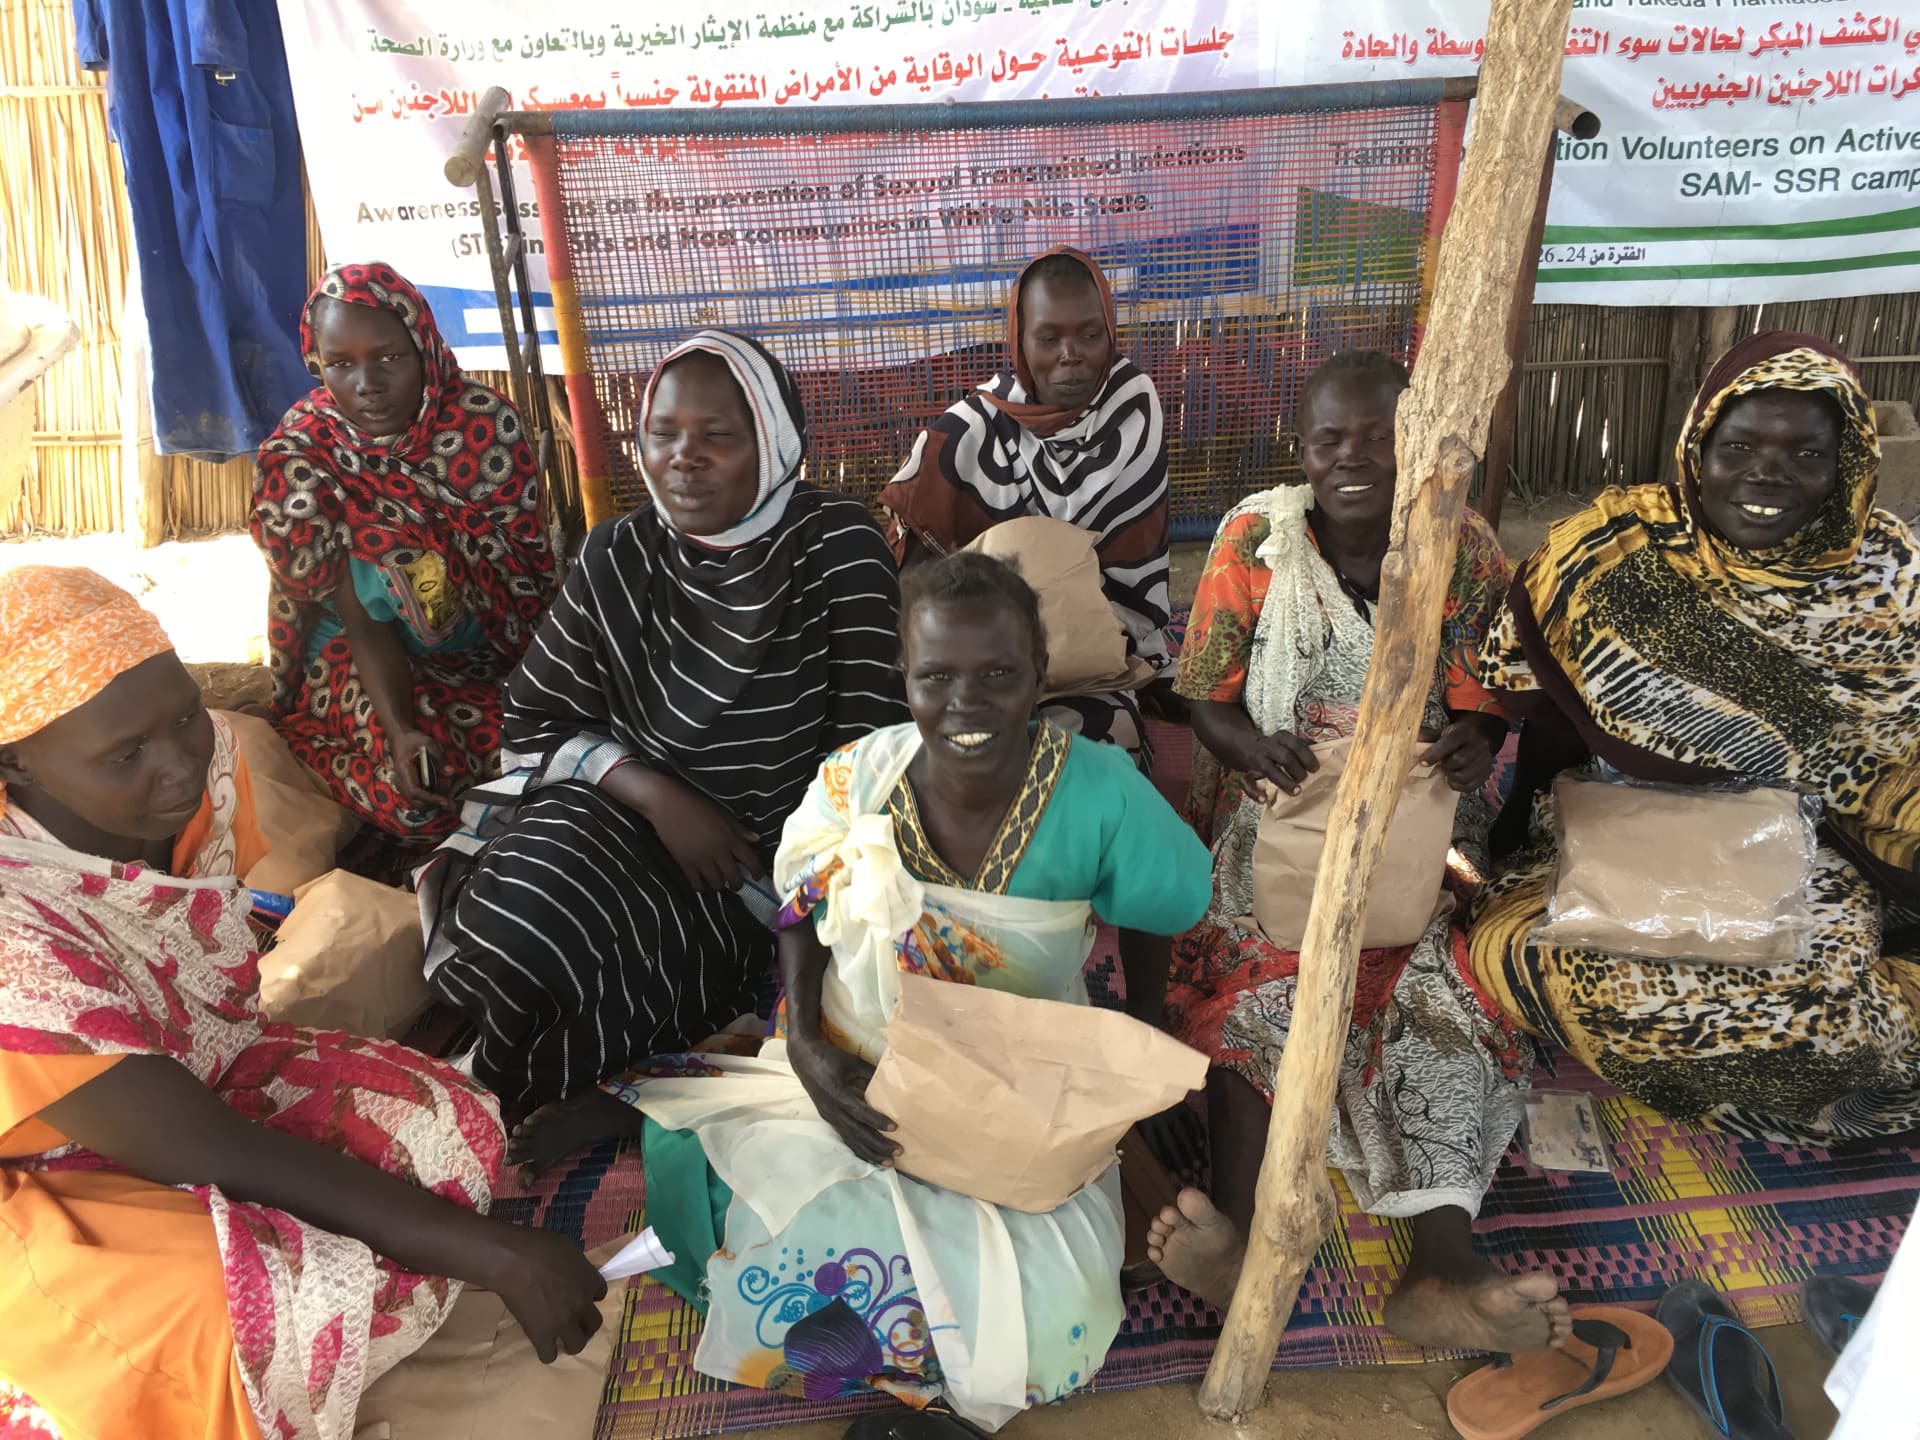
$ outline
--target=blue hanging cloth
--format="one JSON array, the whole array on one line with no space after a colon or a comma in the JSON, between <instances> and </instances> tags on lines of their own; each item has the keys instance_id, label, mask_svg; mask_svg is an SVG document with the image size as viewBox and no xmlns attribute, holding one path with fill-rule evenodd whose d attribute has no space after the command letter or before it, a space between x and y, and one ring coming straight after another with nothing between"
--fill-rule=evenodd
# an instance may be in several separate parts
<instances>
[{"instance_id":1,"label":"blue hanging cloth","mask_svg":"<svg viewBox=\"0 0 1920 1440\"><path fill-rule=\"evenodd\" d=\"M297 345L300 311L306 295L304 223L298 131L277 8L261 0L74 0L77 47L82 66L107 72L110 129L121 151L151 346L155 449L222 459L256 451L291 405L313 387Z\"/></svg>"}]
</instances>

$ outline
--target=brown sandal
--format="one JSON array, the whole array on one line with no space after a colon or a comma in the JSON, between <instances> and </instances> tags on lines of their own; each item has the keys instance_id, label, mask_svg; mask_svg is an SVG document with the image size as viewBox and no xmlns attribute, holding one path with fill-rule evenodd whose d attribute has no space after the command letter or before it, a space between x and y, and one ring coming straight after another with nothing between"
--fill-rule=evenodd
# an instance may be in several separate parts
<instances>
[{"instance_id":1,"label":"brown sandal","mask_svg":"<svg viewBox=\"0 0 1920 1440\"><path fill-rule=\"evenodd\" d=\"M1491 1364L1460 1379L1446 1398L1449 1419L1464 1440L1520 1440L1561 1413L1638 1389L1661 1376L1673 1352L1673 1335L1654 1317L1620 1307L1594 1306L1574 1311L1573 1334L1564 1345L1514 1357L1497 1355Z\"/></svg>"}]
</instances>

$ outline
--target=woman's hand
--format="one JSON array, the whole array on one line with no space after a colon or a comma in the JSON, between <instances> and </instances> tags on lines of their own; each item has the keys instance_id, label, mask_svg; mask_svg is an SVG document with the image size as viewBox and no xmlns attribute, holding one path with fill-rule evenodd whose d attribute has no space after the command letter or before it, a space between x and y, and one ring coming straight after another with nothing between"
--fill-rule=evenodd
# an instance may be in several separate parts
<instances>
[{"instance_id":1,"label":"woman's hand","mask_svg":"<svg viewBox=\"0 0 1920 1440\"><path fill-rule=\"evenodd\" d=\"M691 886L697 891L721 891L737 889L743 875L762 879L768 871L758 849L760 837L709 798L680 780L639 764L622 764L603 777L600 787L650 823Z\"/></svg>"},{"instance_id":2,"label":"woman's hand","mask_svg":"<svg viewBox=\"0 0 1920 1440\"><path fill-rule=\"evenodd\" d=\"M1227 762L1239 775L1239 783L1244 793L1257 800L1264 799L1259 782L1263 779L1296 796L1308 775L1320 768L1311 746L1304 738L1290 731L1282 730L1263 737L1254 732L1239 754Z\"/></svg>"},{"instance_id":3,"label":"woman's hand","mask_svg":"<svg viewBox=\"0 0 1920 1440\"><path fill-rule=\"evenodd\" d=\"M796 1042L790 1037L788 1051L793 1068L822 1118L832 1125L851 1151L869 1165L890 1166L900 1147L885 1135L895 1128L894 1122L866 1104L864 1096L874 1069L858 1058L820 1039Z\"/></svg>"},{"instance_id":4,"label":"woman's hand","mask_svg":"<svg viewBox=\"0 0 1920 1440\"><path fill-rule=\"evenodd\" d=\"M555 1231L503 1225L499 1255L483 1284L501 1298L525 1332L542 1364L551 1364L559 1354L578 1354L602 1325L598 1304L607 1292L607 1283L575 1243Z\"/></svg>"},{"instance_id":5,"label":"woman's hand","mask_svg":"<svg viewBox=\"0 0 1920 1440\"><path fill-rule=\"evenodd\" d=\"M1421 763L1440 766L1451 789L1458 793L1466 793L1483 786L1491 775L1497 748L1506 731L1505 723L1496 717L1484 715L1468 715L1455 720L1443 729L1438 738L1419 758Z\"/></svg>"},{"instance_id":6,"label":"woman's hand","mask_svg":"<svg viewBox=\"0 0 1920 1440\"><path fill-rule=\"evenodd\" d=\"M416 727L387 732L388 752L394 773L394 784L404 800L414 809L447 809L450 803L440 791L445 784L445 751L439 743ZM432 784L422 782L421 756L427 757Z\"/></svg>"}]
</instances>

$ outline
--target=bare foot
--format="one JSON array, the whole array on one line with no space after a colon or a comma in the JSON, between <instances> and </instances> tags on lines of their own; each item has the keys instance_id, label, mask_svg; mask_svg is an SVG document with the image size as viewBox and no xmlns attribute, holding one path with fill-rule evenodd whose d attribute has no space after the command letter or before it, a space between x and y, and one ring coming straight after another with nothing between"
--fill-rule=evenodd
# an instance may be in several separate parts
<instances>
[{"instance_id":1,"label":"bare foot","mask_svg":"<svg viewBox=\"0 0 1920 1440\"><path fill-rule=\"evenodd\" d=\"M1449 1273L1410 1273L1385 1303L1384 1316L1388 1328L1398 1336L1429 1348L1462 1349L1503 1353L1524 1353L1562 1344L1571 1332L1571 1313L1552 1276L1541 1271L1510 1277L1478 1257L1472 1265Z\"/></svg>"},{"instance_id":2,"label":"bare foot","mask_svg":"<svg viewBox=\"0 0 1920 1440\"><path fill-rule=\"evenodd\" d=\"M520 1167L521 1184L531 1184L566 1156L613 1138L637 1139L642 1132L642 1115L637 1109L595 1087L576 1096L539 1107L515 1127L507 1148L506 1163Z\"/></svg>"},{"instance_id":3,"label":"bare foot","mask_svg":"<svg viewBox=\"0 0 1920 1440\"><path fill-rule=\"evenodd\" d=\"M1179 1193L1174 1205L1163 1208L1149 1226L1148 1255L1165 1276L1223 1312L1230 1304L1240 1276L1245 1250L1244 1238L1230 1219L1215 1208L1210 1199L1198 1189L1186 1188Z\"/></svg>"}]
</instances>

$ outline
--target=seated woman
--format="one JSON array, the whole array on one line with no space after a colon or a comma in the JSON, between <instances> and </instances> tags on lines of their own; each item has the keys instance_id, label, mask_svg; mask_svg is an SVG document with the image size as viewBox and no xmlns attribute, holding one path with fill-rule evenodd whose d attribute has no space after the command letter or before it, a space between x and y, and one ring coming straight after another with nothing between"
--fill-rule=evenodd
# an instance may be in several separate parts
<instances>
[{"instance_id":1,"label":"seated woman","mask_svg":"<svg viewBox=\"0 0 1920 1440\"><path fill-rule=\"evenodd\" d=\"M1213 1198L1188 1189L1160 1217L1150 1252L1168 1276L1224 1310L1235 1288L1264 1152L1276 1065L1289 1036L1300 958L1240 923L1254 911L1252 865L1263 784L1294 790L1317 765L1314 746L1353 733L1374 643L1373 622L1396 485L1395 410L1409 379L1400 364L1375 351L1337 354L1308 378L1297 418L1307 484L1284 486L1246 500L1223 520L1199 588L1177 685L1192 702L1195 733L1218 763L1196 764L1192 818L1213 843L1215 899L1204 923L1178 942L1168 1005L1173 1033L1213 1057L1208 1089ZM1568 1329L1567 1310L1550 1275L1504 1276L1473 1251L1469 1224L1521 1117L1532 1051L1494 1012L1467 977L1464 937L1446 912L1413 947L1362 952L1355 1011L1340 1073L1327 1154L1368 1212L1411 1221L1409 1267L1385 1309L1391 1330L1422 1345L1507 1351L1541 1348ZM1461 821L1484 828L1484 807L1472 794L1487 781L1506 721L1474 677L1477 653L1509 572L1493 531L1471 511L1464 516L1425 724L1434 743L1424 754L1464 796Z\"/></svg>"},{"instance_id":2,"label":"seated woman","mask_svg":"<svg viewBox=\"0 0 1920 1440\"><path fill-rule=\"evenodd\" d=\"M458 819L447 797L498 772L501 681L523 654L552 596L553 564L541 513L535 458L516 410L497 392L464 376L420 293L388 266L372 264L336 267L317 286L302 320L302 352L321 385L292 408L260 450L249 527L272 573L269 626L276 726L296 755L321 777L338 802L400 840L431 841L452 832Z\"/></svg>"},{"instance_id":3,"label":"seated woman","mask_svg":"<svg viewBox=\"0 0 1920 1440\"><path fill-rule=\"evenodd\" d=\"M87 571L28 567L0 574L0 1122L0 1383L31 1394L69 1440L351 1435L361 1389L421 1344L443 1319L462 1281L497 1290L545 1357L578 1350L596 1327L604 1282L570 1241L485 1218L503 1138L491 1100L444 1065L392 1043L271 1023L259 1011L248 893L232 876L257 842L243 766L156 622L123 592Z\"/></svg>"},{"instance_id":4,"label":"seated woman","mask_svg":"<svg viewBox=\"0 0 1920 1440\"><path fill-rule=\"evenodd\" d=\"M1484 653L1481 677L1525 714L1510 817L1525 824L1529 799L1558 771L1594 755L1633 778L1692 783L1740 777L1804 787L1823 798L1826 812L1811 899L1820 926L1804 962L1769 965L1694 965L1532 944L1528 933L1543 920L1555 862L1549 796L1536 808L1525 848L1480 899L1472 932L1473 973L1515 1023L1563 1046L1615 1086L1669 1116L1750 1136L1815 1147L1920 1127L1920 911L1920 555L1908 527L1874 504L1879 447L1867 397L1850 362L1825 339L1772 331L1745 340L1712 369L1693 404L1679 446L1679 483L1606 491L1590 509L1558 524L1522 569Z\"/></svg>"},{"instance_id":5,"label":"seated woman","mask_svg":"<svg viewBox=\"0 0 1920 1440\"><path fill-rule=\"evenodd\" d=\"M594 529L524 663L506 685L505 740L514 773L472 797L469 825L449 841L421 882L425 912L439 917L426 954L430 986L478 1026L473 1073L514 1106L538 1106L587 1090L644 1055L694 1044L742 1015L774 963L773 902L758 903L776 835L826 753L904 713L894 664L897 579L883 539L861 502L801 483L806 415L791 375L754 341L725 331L702 331L668 355L648 382L639 428L640 467L654 503Z\"/></svg>"},{"instance_id":6,"label":"seated woman","mask_svg":"<svg viewBox=\"0 0 1920 1440\"><path fill-rule=\"evenodd\" d=\"M919 566L904 581L901 657L914 724L885 728L829 756L786 828L774 869L782 895L783 1039L769 1040L757 1059L688 1057L689 1079L635 1079L609 1088L647 1115L600 1097L604 1128L643 1136L650 1220L679 1263L664 1278L708 1317L695 1367L721 1379L818 1398L875 1387L922 1405L942 1396L965 1420L994 1429L1029 1405L1058 1399L1089 1382L1121 1322L1122 1211L1116 1168L1049 1215L1004 1210L895 1173L889 1120L863 1102L864 1087L884 1049L901 971L1071 1003L1087 1002L1082 973L1097 917L1164 937L1188 928L1203 912L1210 890L1206 850L1123 755L1037 718L1047 654L1035 594L1008 566L970 553ZM1128 972L1128 1009L1157 1020L1168 960L1163 937L1158 973ZM887 926L887 915L920 916L904 934Z\"/></svg>"},{"instance_id":7,"label":"seated woman","mask_svg":"<svg viewBox=\"0 0 1920 1440\"><path fill-rule=\"evenodd\" d=\"M1056 246L1023 269L1008 307L1008 347L1013 369L997 373L922 432L900 471L881 493L880 503L893 517L889 538L902 565L960 550L1000 521L1033 514L1071 523L1096 537L1104 592L1128 636L1128 652L1161 673L1167 669L1169 500L1162 410L1152 380L1119 353L1113 294L1100 267L1079 251ZM1122 745L1145 767L1148 757L1139 703L1130 691L1050 699L1044 713L1071 733ZM1171 719L1186 718L1165 674L1141 692L1151 708Z\"/></svg>"}]
</instances>

